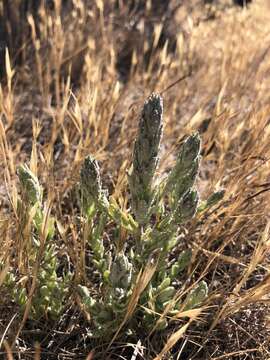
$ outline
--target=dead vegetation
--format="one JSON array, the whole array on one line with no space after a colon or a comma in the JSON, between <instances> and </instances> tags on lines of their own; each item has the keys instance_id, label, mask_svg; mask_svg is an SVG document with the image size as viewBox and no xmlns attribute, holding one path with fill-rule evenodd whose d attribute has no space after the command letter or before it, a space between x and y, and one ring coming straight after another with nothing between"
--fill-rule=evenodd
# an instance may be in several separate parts
<instances>
[{"instance_id":1,"label":"dead vegetation","mask_svg":"<svg viewBox=\"0 0 270 360\"><path fill-rule=\"evenodd\" d=\"M75 275L65 310L59 319L28 320L27 312L21 313L1 285L0 315L0 353L8 359L96 359L161 359L247 359L270 359L269 296L270 291L269 268L269 199L270 179L269 159L270 153L269 102L270 74L269 53L270 8L267 1L258 0L243 8L232 6L229 1L206 2L149 1L43 1L33 10L29 1L0 2L0 31L1 43L10 47L0 52L3 67L0 92L0 164L1 168L0 199L0 260L2 264L0 279L2 285L10 268L15 269L17 282L28 282L28 296L33 292L36 273L25 260L25 234L21 234L18 222L17 200L19 196L16 169L20 163L29 162L32 171L37 174L44 188L48 209L57 220L55 239L63 266L71 266ZM145 98L153 91L161 93L165 104L165 123L161 162L159 169L161 176L172 168L178 146L186 136L198 129L202 137L202 165L197 184L202 199L221 186L226 189L225 197L217 208L209 211L183 229L183 243L179 249L191 248L193 252L191 263L183 277L180 298L198 279L204 279L209 285L209 296L203 307L188 316L179 314L179 325L172 325L162 333L147 333L143 328L130 338L121 333L109 347L110 339L102 343L88 338L90 320L82 307L74 285L81 279L87 279L87 254L78 231L78 205L74 191L82 161L91 152L100 163L107 187L123 210L128 207L126 171L130 165L130 155L137 128L138 113ZM122 242L128 241L124 229L120 235ZM18 26L18 11L25 11Z\"/></svg>"}]
</instances>

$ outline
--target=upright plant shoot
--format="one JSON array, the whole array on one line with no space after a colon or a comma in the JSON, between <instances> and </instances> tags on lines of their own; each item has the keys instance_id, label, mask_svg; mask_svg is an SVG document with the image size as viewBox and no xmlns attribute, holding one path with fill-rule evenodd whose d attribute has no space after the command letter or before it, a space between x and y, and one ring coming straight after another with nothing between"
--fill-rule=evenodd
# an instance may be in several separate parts
<instances>
[{"instance_id":1,"label":"upright plant shoot","mask_svg":"<svg viewBox=\"0 0 270 360\"><path fill-rule=\"evenodd\" d=\"M152 94L144 104L140 119L137 137L134 147L133 156L133 163L129 175L129 182L132 201L132 207L136 219L140 225L145 225L149 219L149 212L153 199L153 181L159 158L159 151L163 128L163 102L161 97L157 94Z\"/></svg>"}]
</instances>

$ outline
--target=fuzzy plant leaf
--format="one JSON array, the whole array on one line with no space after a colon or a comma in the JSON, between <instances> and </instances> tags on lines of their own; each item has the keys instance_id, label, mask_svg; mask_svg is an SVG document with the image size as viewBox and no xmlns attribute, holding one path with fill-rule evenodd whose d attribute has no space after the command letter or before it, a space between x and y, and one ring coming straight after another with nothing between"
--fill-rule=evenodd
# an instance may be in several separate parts
<instances>
[{"instance_id":1,"label":"fuzzy plant leaf","mask_svg":"<svg viewBox=\"0 0 270 360\"><path fill-rule=\"evenodd\" d=\"M197 284L197 285L187 296L185 303L184 311L193 309L197 307L204 301L208 294L208 287L206 282L204 281L202 281Z\"/></svg>"},{"instance_id":2,"label":"fuzzy plant leaf","mask_svg":"<svg viewBox=\"0 0 270 360\"><path fill-rule=\"evenodd\" d=\"M132 209L139 224L143 225L147 222L149 215L149 209L152 203L153 191L153 180L159 159L159 151L163 128L163 102L161 97L157 94L152 94L144 104L140 119L138 132L134 147L133 156L133 161L132 166L129 172L129 182L132 200Z\"/></svg>"},{"instance_id":3,"label":"fuzzy plant leaf","mask_svg":"<svg viewBox=\"0 0 270 360\"><path fill-rule=\"evenodd\" d=\"M170 275L172 279L175 279L190 263L192 255L192 253L190 249L187 249L180 253L180 254L177 260L172 266L170 271Z\"/></svg>"},{"instance_id":4,"label":"fuzzy plant leaf","mask_svg":"<svg viewBox=\"0 0 270 360\"><path fill-rule=\"evenodd\" d=\"M37 178L29 168L26 164L19 166L17 172L24 196L25 196L26 200L29 204L29 205L33 206L37 203L41 203L42 201L42 197L43 191L41 186Z\"/></svg>"},{"instance_id":5,"label":"fuzzy plant leaf","mask_svg":"<svg viewBox=\"0 0 270 360\"><path fill-rule=\"evenodd\" d=\"M38 179L26 164L18 166L17 173L20 182L22 193L22 197L23 198L19 199L18 205L22 217L21 220L23 219L29 218L33 219L33 224L35 229L39 232L41 231L44 216L42 203L43 197L43 190L40 184ZM49 230L48 233L48 237L53 236L53 230L54 226L53 224L53 220L49 218L48 221L48 226Z\"/></svg>"},{"instance_id":6,"label":"fuzzy plant leaf","mask_svg":"<svg viewBox=\"0 0 270 360\"><path fill-rule=\"evenodd\" d=\"M130 286L132 275L132 265L129 261L127 257L123 252L119 252L115 257L115 258L112 264L110 274L110 281L112 286L116 288L119 288L126 289Z\"/></svg>"},{"instance_id":7,"label":"fuzzy plant leaf","mask_svg":"<svg viewBox=\"0 0 270 360\"><path fill-rule=\"evenodd\" d=\"M83 200L86 204L87 210L95 205L102 208L107 208L109 205L104 190L102 190L102 184L100 176L100 171L98 163L90 154L85 159L80 172L80 182L83 196Z\"/></svg>"},{"instance_id":8,"label":"fuzzy plant leaf","mask_svg":"<svg viewBox=\"0 0 270 360\"><path fill-rule=\"evenodd\" d=\"M104 213L108 214L110 218L123 227L129 231L134 232L138 227L138 225L131 215L127 214L121 210L116 201L112 197L109 202L106 195L106 191L102 189L102 184L100 176L100 171L98 163L90 154L85 159L83 164L81 168L80 177L80 185L82 190L83 200L83 210L87 215L89 219L93 218L95 214L97 209L101 210Z\"/></svg>"},{"instance_id":9,"label":"fuzzy plant leaf","mask_svg":"<svg viewBox=\"0 0 270 360\"><path fill-rule=\"evenodd\" d=\"M195 216L197 209L199 201L198 191L194 190L189 190L180 201L177 208L175 212L174 219L173 221L179 224L184 223L190 220Z\"/></svg>"},{"instance_id":10,"label":"fuzzy plant leaf","mask_svg":"<svg viewBox=\"0 0 270 360\"><path fill-rule=\"evenodd\" d=\"M157 301L158 303L162 304L163 307L165 303L172 299L176 291L174 287L172 286L168 286L158 294Z\"/></svg>"},{"instance_id":11,"label":"fuzzy plant leaf","mask_svg":"<svg viewBox=\"0 0 270 360\"><path fill-rule=\"evenodd\" d=\"M225 189L220 189L211 194L207 200L201 203L198 209L198 212L201 212L206 210L214 206L220 202L223 198L225 194Z\"/></svg>"},{"instance_id":12,"label":"fuzzy plant leaf","mask_svg":"<svg viewBox=\"0 0 270 360\"><path fill-rule=\"evenodd\" d=\"M81 285L78 285L77 290L78 288L78 292L82 299L82 300L86 307L90 308L89 309L93 308L96 303L96 301L91 297L89 289L85 286Z\"/></svg>"},{"instance_id":13,"label":"fuzzy plant leaf","mask_svg":"<svg viewBox=\"0 0 270 360\"><path fill-rule=\"evenodd\" d=\"M199 134L195 133L187 138L182 145L178 154L175 166L174 167L166 179L160 185L155 195L155 203L159 203L163 196L169 193L173 195L176 204L181 198L194 184L198 172L200 161L200 152L201 142Z\"/></svg>"},{"instance_id":14,"label":"fuzzy plant leaf","mask_svg":"<svg viewBox=\"0 0 270 360\"><path fill-rule=\"evenodd\" d=\"M115 200L111 197L109 206L108 211L109 216L119 225L120 225L124 228L130 232L135 232L138 228L138 224L133 218L130 214L128 214L121 210L121 209Z\"/></svg>"},{"instance_id":15,"label":"fuzzy plant leaf","mask_svg":"<svg viewBox=\"0 0 270 360\"><path fill-rule=\"evenodd\" d=\"M189 172L193 162L198 157L200 152L201 142L199 133L194 133L185 140L182 145L179 152L177 159L176 164L170 176L171 178L180 174L182 175ZM170 183L170 177L167 182ZM174 183L173 180L172 183Z\"/></svg>"},{"instance_id":16,"label":"fuzzy plant leaf","mask_svg":"<svg viewBox=\"0 0 270 360\"><path fill-rule=\"evenodd\" d=\"M180 178L179 179L175 185L173 193L175 204L192 188L195 182L198 173L200 161L200 157L198 156L199 157L195 158L190 167L188 173L184 175Z\"/></svg>"}]
</instances>

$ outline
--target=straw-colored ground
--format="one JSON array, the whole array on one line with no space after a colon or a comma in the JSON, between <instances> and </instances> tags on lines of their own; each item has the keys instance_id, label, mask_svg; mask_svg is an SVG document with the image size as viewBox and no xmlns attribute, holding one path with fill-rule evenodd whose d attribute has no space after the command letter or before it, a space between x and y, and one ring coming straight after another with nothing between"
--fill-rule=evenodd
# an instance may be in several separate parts
<instances>
[{"instance_id":1,"label":"straw-colored ground","mask_svg":"<svg viewBox=\"0 0 270 360\"><path fill-rule=\"evenodd\" d=\"M52 213L59 222L55 240L59 246L59 257L72 262L76 280L86 277L83 265L84 251L76 226L77 208L74 198L74 189L83 157L91 152L99 161L105 185L124 210L128 205L126 171L130 165L130 156L138 122L138 115L144 100L153 91L161 93L164 99L165 128L159 174L163 174L172 167L178 145L186 135L198 130L203 138L202 166L197 185L204 200L213 190L222 186L226 189L225 197L218 208L191 222L185 230L184 245L193 249L192 261L183 279L183 293L197 278L202 278L209 284L209 295L199 316L181 320L162 333L148 336L139 330L133 346L121 335L108 349L109 340L101 345L87 337L89 322L81 308L76 292L71 290L65 311L57 321L42 319L38 322L31 321L11 302L8 294L0 289L0 357L11 359L86 359L149 359L164 355L164 359L270 359L269 295L270 291L269 265L270 155L270 5L267 0L255 0L246 8L232 5L230 1L215 1L207 5L202 1L183 1L183 5L177 7L178 1L171 1L167 9L165 1L131 1L83 0L63 1L57 0L46 6L42 0L35 13L28 2L29 15L22 16L22 1L0 2L2 29L1 50L0 127L0 260L3 265L0 274L0 285L10 268L15 269L18 281L29 282L29 293L35 278L35 271L27 267L25 246L17 219L16 201L19 191L16 169L19 164L28 162L41 181ZM9 51L2 50L8 44Z\"/></svg>"}]
</instances>

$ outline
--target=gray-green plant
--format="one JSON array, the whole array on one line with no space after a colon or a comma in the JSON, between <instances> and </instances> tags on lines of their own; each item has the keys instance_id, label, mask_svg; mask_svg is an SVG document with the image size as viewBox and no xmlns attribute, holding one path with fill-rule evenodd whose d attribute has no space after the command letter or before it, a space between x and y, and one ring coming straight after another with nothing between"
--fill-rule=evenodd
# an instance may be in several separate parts
<instances>
[{"instance_id":1,"label":"gray-green plant","mask_svg":"<svg viewBox=\"0 0 270 360\"><path fill-rule=\"evenodd\" d=\"M81 168L80 178L81 198L81 209L87 225L89 245L92 251L92 262L99 282L98 293L84 284L79 285L78 289L83 302L90 314L94 327L91 335L98 337L117 330L125 317L138 275L154 255L157 260L155 273L150 280L148 285L141 295L135 313L130 321L129 330L136 324L149 328L153 327L167 306L171 306L170 313L173 314L184 306L185 310L197 307L203 302L209 290L205 281L199 282L183 301L174 301L177 290L181 285L181 275L191 262L191 250L177 251L180 243L179 228L196 216L198 211L204 211L222 199L224 191L219 191L210 196L208 200L200 203L195 184L199 169L201 140L198 133L193 134L185 139L178 153L175 165L168 175L160 183L157 173L163 125L163 100L158 94L152 94L144 104L140 117L138 131L134 147L132 165L127 174L130 192L130 211L122 211L115 201L103 187L97 161L90 155L86 157ZM125 246L119 249L117 245L117 238L111 234L109 245L104 245L104 235L110 222L114 222L116 237L120 228L124 227L128 234ZM167 326L167 320L163 319L159 324L158 330Z\"/></svg>"},{"instance_id":2,"label":"gray-green plant","mask_svg":"<svg viewBox=\"0 0 270 360\"><path fill-rule=\"evenodd\" d=\"M69 290L69 285L71 278L71 274L66 274L60 277L56 274L59 266L59 262L57 258L57 247L53 240L54 234L54 221L53 217L47 215L43 201L43 190L37 178L27 165L21 165L17 171L18 176L21 188L21 197L18 201L18 209L20 228L22 237L26 236L24 229L28 222L31 222L30 234L26 234L31 238L26 240L27 248L28 272L28 280L25 282L19 281L18 274L14 274L12 265L5 279L5 285L9 290L12 299L24 310L29 298L29 284L33 279L35 267L38 261L38 268L35 289L31 304L30 317L36 319L45 316L56 319L64 309L65 300ZM43 227L46 228L46 233L42 235Z\"/></svg>"}]
</instances>

